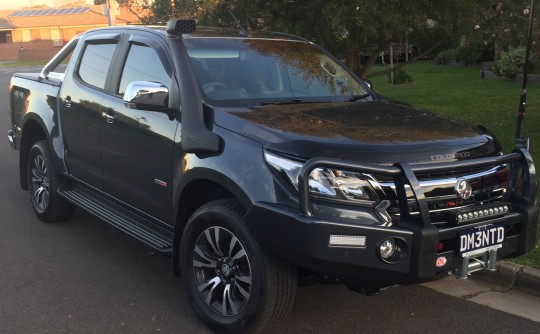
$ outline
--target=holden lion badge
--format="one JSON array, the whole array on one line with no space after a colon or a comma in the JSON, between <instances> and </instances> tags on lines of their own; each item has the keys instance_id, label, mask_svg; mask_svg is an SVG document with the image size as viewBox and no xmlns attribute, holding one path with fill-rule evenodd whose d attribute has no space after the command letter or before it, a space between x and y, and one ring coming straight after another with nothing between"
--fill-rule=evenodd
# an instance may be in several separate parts
<instances>
[{"instance_id":1,"label":"holden lion badge","mask_svg":"<svg viewBox=\"0 0 540 334\"><path fill-rule=\"evenodd\" d=\"M462 199L467 200L472 194L472 188L468 181L462 178L458 178L456 182L454 189L457 195Z\"/></svg>"}]
</instances>

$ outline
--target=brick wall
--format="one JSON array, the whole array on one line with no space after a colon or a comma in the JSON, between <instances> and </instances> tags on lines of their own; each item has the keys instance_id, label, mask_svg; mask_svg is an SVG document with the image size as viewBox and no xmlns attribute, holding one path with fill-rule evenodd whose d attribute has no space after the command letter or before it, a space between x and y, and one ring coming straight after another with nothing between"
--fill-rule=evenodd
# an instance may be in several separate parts
<instances>
[{"instance_id":1,"label":"brick wall","mask_svg":"<svg viewBox=\"0 0 540 334\"><path fill-rule=\"evenodd\" d=\"M0 61L10 60L21 61L47 61L61 49L53 46L53 41L33 41L31 42L0 43Z\"/></svg>"}]
</instances>

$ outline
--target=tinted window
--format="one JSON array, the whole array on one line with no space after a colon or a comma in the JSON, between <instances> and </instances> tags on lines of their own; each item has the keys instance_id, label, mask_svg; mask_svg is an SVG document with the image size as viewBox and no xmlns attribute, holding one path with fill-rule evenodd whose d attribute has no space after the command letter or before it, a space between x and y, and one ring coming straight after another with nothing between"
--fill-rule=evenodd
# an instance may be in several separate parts
<instances>
[{"instance_id":1,"label":"tinted window","mask_svg":"<svg viewBox=\"0 0 540 334\"><path fill-rule=\"evenodd\" d=\"M147 46L135 44L132 44L130 48L122 74L119 88L117 92L121 95L123 95L128 84L135 81L144 81L157 82L165 85L170 90L172 79L165 69L158 55L155 50Z\"/></svg>"},{"instance_id":2,"label":"tinted window","mask_svg":"<svg viewBox=\"0 0 540 334\"><path fill-rule=\"evenodd\" d=\"M81 62L78 73L81 79L91 85L103 89L105 85L107 75L112 59L116 44L88 44L85 49Z\"/></svg>"}]
</instances>

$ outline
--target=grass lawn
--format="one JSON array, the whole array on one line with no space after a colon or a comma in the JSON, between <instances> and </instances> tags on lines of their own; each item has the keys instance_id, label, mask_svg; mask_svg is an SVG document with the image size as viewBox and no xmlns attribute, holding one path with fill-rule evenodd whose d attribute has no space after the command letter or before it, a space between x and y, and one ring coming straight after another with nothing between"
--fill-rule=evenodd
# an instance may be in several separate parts
<instances>
[{"instance_id":1,"label":"grass lawn","mask_svg":"<svg viewBox=\"0 0 540 334\"><path fill-rule=\"evenodd\" d=\"M13 61L15 62L10 62L0 63L0 67L9 68L16 67L35 66L43 66L48 62L44 61L24 61L26 62L20 61Z\"/></svg>"},{"instance_id":2,"label":"grass lawn","mask_svg":"<svg viewBox=\"0 0 540 334\"><path fill-rule=\"evenodd\" d=\"M421 61L411 65L406 69L413 79L413 83L402 85L389 85L387 75L372 78L375 90L388 98L406 102L410 104L474 124L487 126L501 142L507 153L515 147L515 133L521 88L521 83L495 80L485 80L480 78L480 70L475 68L435 65L432 61ZM525 120L525 134L530 137L533 144L532 154L538 170L540 166L540 84L527 84L527 104ZM536 248L530 253L515 260L518 263L535 267L540 269L540 227L537 231ZM372 69L373 73L385 68L381 66L377 66Z\"/></svg>"}]
</instances>

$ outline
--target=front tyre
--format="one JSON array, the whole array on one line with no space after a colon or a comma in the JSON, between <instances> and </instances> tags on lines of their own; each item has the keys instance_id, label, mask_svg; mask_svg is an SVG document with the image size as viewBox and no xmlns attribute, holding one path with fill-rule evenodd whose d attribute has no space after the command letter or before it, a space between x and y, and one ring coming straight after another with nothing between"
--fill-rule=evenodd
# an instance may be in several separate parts
<instances>
[{"instance_id":1,"label":"front tyre","mask_svg":"<svg viewBox=\"0 0 540 334\"><path fill-rule=\"evenodd\" d=\"M264 252L251 236L242 218L243 211L235 200L218 200L203 205L193 213L188 221L181 240L180 253L180 264L187 294L194 309L201 319L210 327L220 332L257 332L278 322L286 316L292 307L296 293L297 277L296 268Z\"/></svg>"},{"instance_id":2,"label":"front tyre","mask_svg":"<svg viewBox=\"0 0 540 334\"><path fill-rule=\"evenodd\" d=\"M56 191L63 181L55 172L47 141L43 140L35 143L29 152L29 156L27 170L28 187L32 206L35 213L39 219L45 222L53 222L67 220L74 214L75 207L60 196Z\"/></svg>"}]
</instances>

